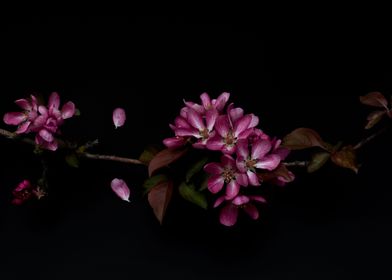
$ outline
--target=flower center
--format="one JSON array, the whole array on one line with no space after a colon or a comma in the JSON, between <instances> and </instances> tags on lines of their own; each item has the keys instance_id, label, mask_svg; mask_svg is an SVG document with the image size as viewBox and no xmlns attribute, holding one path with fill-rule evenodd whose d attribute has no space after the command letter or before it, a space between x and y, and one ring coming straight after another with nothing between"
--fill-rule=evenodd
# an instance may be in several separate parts
<instances>
[{"instance_id":1,"label":"flower center","mask_svg":"<svg viewBox=\"0 0 392 280\"><path fill-rule=\"evenodd\" d=\"M205 129L199 131L199 133L203 140L207 139L209 136L209 130L207 128L203 128Z\"/></svg>"},{"instance_id":2,"label":"flower center","mask_svg":"<svg viewBox=\"0 0 392 280\"><path fill-rule=\"evenodd\" d=\"M254 159L249 159L245 161L246 166L249 170L250 169L254 168L254 165L258 162Z\"/></svg>"},{"instance_id":3,"label":"flower center","mask_svg":"<svg viewBox=\"0 0 392 280\"><path fill-rule=\"evenodd\" d=\"M235 174L233 169L229 168L224 168L224 170L222 174L222 176L224 179L225 183L229 183L231 181L235 179Z\"/></svg>"},{"instance_id":4,"label":"flower center","mask_svg":"<svg viewBox=\"0 0 392 280\"><path fill-rule=\"evenodd\" d=\"M237 141L236 137L234 137L233 133L230 131L227 135L225 139L225 144L228 146L232 146L236 144L236 139Z\"/></svg>"}]
</instances>

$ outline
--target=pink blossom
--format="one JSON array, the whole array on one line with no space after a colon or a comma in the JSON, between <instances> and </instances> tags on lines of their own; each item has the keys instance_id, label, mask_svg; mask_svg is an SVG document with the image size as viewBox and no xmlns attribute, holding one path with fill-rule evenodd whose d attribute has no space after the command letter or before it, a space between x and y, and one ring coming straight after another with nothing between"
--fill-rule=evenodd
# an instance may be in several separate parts
<instances>
[{"instance_id":1,"label":"pink blossom","mask_svg":"<svg viewBox=\"0 0 392 280\"><path fill-rule=\"evenodd\" d=\"M240 171L246 173L249 181L250 185L256 186L260 185L258 177L256 174L256 169L261 169L274 170L279 164L281 159L279 155L273 154L268 154L272 148L271 142L267 140L258 140L250 146L247 139L243 139L238 141L237 148L237 162L236 160L237 167Z\"/></svg>"},{"instance_id":2,"label":"pink blossom","mask_svg":"<svg viewBox=\"0 0 392 280\"><path fill-rule=\"evenodd\" d=\"M28 133L31 125L33 121L37 118L38 114L38 106L36 97L32 94L29 99L19 99L14 102L25 111L21 112L11 112L4 114L3 120L6 124L10 125L14 125L18 126L16 132L17 134Z\"/></svg>"},{"instance_id":3,"label":"pink blossom","mask_svg":"<svg viewBox=\"0 0 392 280\"><path fill-rule=\"evenodd\" d=\"M230 93L224 92L220 95L219 95L217 99L215 99L211 100L209 95L206 93L201 94L200 97L202 103L201 105L193 102L186 102L185 100L185 105L189 108L203 115L204 114L209 110L216 110L219 112L223 111L224 108L230 96Z\"/></svg>"},{"instance_id":4,"label":"pink blossom","mask_svg":"<svg viewBox=\"0 0 392 280\"><path fill-rule=\"evenodd\" d=\"M33 132L37 132L35 139L37 145L40 145L42 148L54 151L58 149L58 144L55 135L58 131L59 126L63 124L64 120L72 117L75 113L75 106L73 102L68 102L64 104L61 110L59 109L60 103L60 98L57 92L53 92L49 98L48 107L41 105L38 108L40 115L36 118L32 124L31 129Z\"/></svg>"},{"instance_id":5,"label":"pink blossom","mask_svg":"<svg viewBox=\"0 0 392 280\"><path fill-rule=\"evenodd\" d=\"M186 121L189 126L184 125L182 126L176 126L175 131L176 136L185 137L194 137L199 140L193 144L193 147L198 148L204 148L208 140L215 135L215 131L213 131L219 112L215 109L213 109L206 111L205 118L199 113L192 109L188 109L186 113Z\"/></svg>"},{"instance_id":6,"label":"pink blossom","mask_svg":"<svg viewBox=\"0 0 392 280\"><path fill-rule=\"evenodd\" d=\"M226 184L226 189L225 191L226 195L226 199L231 199L238 195L240 190L240 186L248 186L248 179L246 174L240 173L236 166L235 161L231 156L227 155L223 155L221 158L221 163L209 163L204 166L204 170L212 176L208 180L208 187L209 191L215 194L221 191Z\"/></svg>"},{"instance_id":7,"label":"pink blossom","mask_svg":"<svg viewBox=\"0 0 392 280\"><path fill-rule=\"evenodd\" d=\"M130 191L127 185L124 180L115 178L115 179L112 180L111 185L112 190L116 193L118 197L119 197L123 200L129 202Z\"/></svg>"},{"instance_id":8,"label":"pink blossom","mask_svg":"<svg viewBox=\"0 0 392 280\"><path fill-rule=\"evenodd\" d=\"M18 184L18 185L13 191L14 200L13 198L12 203L12 204L19 205L23 204L23 203L31 198L33 194L33 187L29 181L27 180L25 180Z\"/></svg>"},{"instance_id":9,"label":"pink blossom","mask_svg":"<svg viewBox=\"0 0 392 280\"><path fill-rule=\"evenodd\" d=\"M236 224L238 217L239 209L243 209L248 216L255 220L259 218L259 212L255 205L251 202L266 203L266 200L261 196L253 196L239 195L230 201L228 202L225 197L221 197L217 199L214 205L215 208L222 204L225 201L227 201L226 204L220 211L220 223L226 226L232 226Z\"/></svg>"},{"instance_id":10,"label":"pink blossom","mask_svg":"<svg viewBox=\"0 0 392 280\"><path fill-rule=\"evenodd\" d=\"M123 126L126 120L126 114L124 109L120 108L116 108L113 112L112 119L114 124L116 129L117 128Z\"/></svg>"},{"instance_id":11,"label":"pink blossom","mask_svg":"<svg viewBox=\"0 0 392 280\"><path fill-rule=\"evenodd\" d=\"M251 115L240 116L233 119L227 115L222 115L217 118L215 126L216 134L215 136L210 138L207 143L207 148L211 150L220 150L225 153L230 154L235 152L237 141L241 139L246 139L252 131L250 128L252 128L251 125L254 125L254 117Z\"/></svg>"}]
</instances>

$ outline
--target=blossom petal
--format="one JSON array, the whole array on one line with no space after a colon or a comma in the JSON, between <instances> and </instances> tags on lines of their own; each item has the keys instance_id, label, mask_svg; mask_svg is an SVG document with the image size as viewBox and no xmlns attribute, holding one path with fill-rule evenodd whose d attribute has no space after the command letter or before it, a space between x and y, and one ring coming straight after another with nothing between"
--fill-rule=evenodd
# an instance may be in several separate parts
<instances>
[{"instance_id":1,"label":"blossom petal","mask_svg":"<svg viewBox=\"0 0 392 280\"><path fill-rule=\"evenodd\" d=\"M249 155L249 149L248 140L246 139L242 139L238 141L237 142L237 147L236 152L237 156L242 158L247 159Z\"/></svg>"},{"instance_id":2,"label":"blossom petal","mask_svg":"<svg viewBox=\"0 0 392 280\"><path fill-rule=\"evenodd\" d=\"M210 95L209 97L208 93L202 93L200 96L200 98L202 102L203 107L207 110L211 108L212 104L211 103Z\"/></svg>"},{"instance_id":3,"label":"blossom petal","mask_svg":"<svg viewBox=\"0 0 392 280\"><path fill-rule=\"evenodd\" d=\"M200 114L204 114L205 112L205 108L202 106L196 103L192 102L188 102L184 101L185 105L192 110L193 110L198 113Z\"/></svg>"},{"instance_id":4,"label":"blossom petal","mask_svg":"<svg viewBox=\"0 0 392 280\"><path fill-rule=\"evenodd\" d=\"M192 148L193 147L196 149L205 149L206 147L206 141L201 139L199 139L198 142L192 144Z\"/></svg>"},{"instance_id":5,"label":"blossom petal","mask_svg":"<svg viewBox=\"0 0 392 280\"><path fill-rule=\"evenodd\" d=\"M25 121L26 121L27 117L23 112L9 112L4 115L3 120L6 124L11 125L18 125Z\"/></svg>"},{"instance_id":6,"label":"blossom petal","mask_svg":"<svg viewBox=\"0 0 392 280\"><path fill-rule=\"evenodd\" d=\"M219 206L225 201L226 201L225 196L222 196L218 198L215 202L213 206L215 208Z\"/></svg>"},{"instance_id":7,"label":"blossom petal","mask_svg":"<svg viewBox=\"0 0 392 280\"><path fill-rule=\"evenodd\" d=\"M19 99L14 102L18 105L18 106L24 110L29 111L32 109L32 106L30 102L26 99Z\"/></svg>"},{"instance_id":8,"label":"blossom petal","mask_svg":"<svg viewBox=\"0 0 392 280\"><path fill-rule=\"evenodd\" d=\"M187 118L188 122L195 128L199 130L204 130L205 128L205 124L204 126L203 120L200 114L195 111L191 109L188 111Z\"/></svg>"},{"instance_id":9,"label":"blossom petal","mask_svg":"<svg viewBox=\"0 0 392 280\"><path fill-rule=\"evenodd\" d=\"M164 145L169 148L178 148L184 146L187 140L183 137L173 137L171 138L167 138L163 140Z\"/></svg>"},{"instance_id":10,"label":"blossom petal","mask_svg":"<svg viewBox=\"0 0 392 280\"><path fill-rule=\"evenodd\" d=\"M75 104L73 102L69 101L70 102L65 103L62 108L61 111L61 115L63 119L67 119L73 117L75 113Z\"/></svg>"},{"instance_id":11,"label":"blossom petal","mask_svg":"<svg viewBox=\"0 0 392 280\"><path fill-rule=\"evenodd\" d=\"M235 170L235 160L230 155L226 155L226 154L221 157L221 160L223 167L234 168Z\"/></svg>"},{"instance_id":12,"label":"blossom petal","mask_svg":"<svg viewBox=\"0 0 392 280\"><path fill-rule=\"evenodd\" d=\"M126 114L124 109L120 108L116 108L113 112L112 117L113 122L115 126L115 128L122 127L124 124L126 120Z\"/></svg>"},{"instance_id":13,"label":"blossom petal","mask_svg":"<svg viewBox=\"0 0 392 280\"><path fill-rule=\"evenodd\" d=\"M229 204L223 208L222 209L220 213L220 223L223 225L228 226L232 226L236 224L238 216L238 211L237 207L231 204Z\"/></svg>"},{"instance_id":14,"label":"blossom petal","mask_svg":"<svg viewBox=\"0 0 392 280\"><path fill-rule=\"evenodd\" d=\"M259 218L259 212L257 208L252 204L248 204L242 209L254 220L255 220Z\"/></svg>"},{"instance_id":15,"label":"blossom petal","mask_svg":"<svg viewBox=\"0 0 392 280\"><path fill-rule=\"evenodd\" d=\"M220 94L216 100L213 100L213 104L215 108L219 111L222 111L224 108L230 96L230 93L226 92L222 92L224 93Z\"/></svg>"},{"instance_id":16,"label":"blossom petal","mask_svg":"<svg viewBox=\"0 0 392 280\"><path fill-rule=\"evenodd\" d=\"M52 142L54 139L53 134L46 129L41 129L39 132L39 136L42 137L43 140L47 142Z\"/></svg>"},{"instance_id":17,"label":"blossom petal","mask_svg":"<svg viewBox=\"0 0 392 280\"><path fill-rule=\"evenodd\" d=\"M56 92L54 92L50 95L48 103L48 108L54 108L58 109L60 104L60 97L58 93Z\"/></svg>"},{"instance_id":18,"label":"blossom petal","mask_svg":"<svg viewBox=\"0 0 392 280\"><path fill-rule=\"evenodd\" d=\"M188 123L186 119L181 116L179 116L175 119L174 123L177 128L191 128L190 124Z\"/></svg>"},{"instance_id":19,"label":"blossom petal","mask_svg":"<svg viewBox=\"0 0 392 280\"><path fill-rule=\"evenodd\" d=\"M217 118L215 125L215 129L218 133L220 136L225 137L227 136L230 130L230 124L227 115L222 115Z\"/></svg>"},{"instance_id":20,"label":"blossom petal","mask_svg":"<svg viewBox=\"0 0 392 280\"><path fill-rule=\"evenodd\" d=\"M256 195L252 195L248 197L253 201L259 202L261 203L265 203L267 202L265 198L261 196Z\"/></svg>"},{"instance_id":21,"label":"blossom petal","mask_svg":"<svg viewBox=\"0 0 392 280\"><path fill-rule=\"evenodd\" d=\"M199 138L201 137L199 133L199 131L194 128L179 128L175 130L175 134L178 136L193 136Z\"/></svg>"},{"instance_id":22,"label":"blossom petal","mask_svg":"<svg viewBox=\"0 0 392 280\"><path fill-rule=\"evenodd\" d=\"M44 116L48 115L48 110L45 106L41 105L38 107L38 109L39 113Z\"/></svg>"},{"instance_id":23,"label":"blossom petal","mask_svg":"<svg viewBox=\"0 0 392 280\"><path fill-rule=\"evenodd\" d=\"M249 197L244 195L239 195L233 199L232 202L234 205L239 206L246 204L250 201Z\"/></svg>"},{"instance_id":24,"label":"blossom petal","mask_svg":"<svg viewBox=\"0 0 392 280\"><path fill-rule=\"evenodd\" d=\"M221 136L217 135L216 136L208 139L207 144L207 149L212 150L222 150L222 149L224 146L225 145Z\"/></svg>"},{"instance_id":25,"label":"blossom petal","mask_svg":"<svg viewBox=\"0 0 392 280\"><path fill-rule=\"evenodd\" d=\"M208 179L208 183L207 183L209 191L213 193L217 193L221 190L222 190L224 184L224 180L222 176L215 175L213 176L212 176Z\"/></svg>"},{"instance_id":26,"label":"blossom petal","mask_svg":"<svg viewBox=\"0 0 392 280\"><path fill-rule=\"evenodd\" d=\"M212 162L213 163L209 163L204 166L204 171L210 174L216 175L220 175L223 171L223 170L222 166L218 163Z\"/></svg>"},{"instance_id":27,"label":"blossom petal","mask_svg":"<svg viewBox=\"0 0 392 280\"><path fill-rule=\"evenodd\" d=\"M226 199L228 200L232 199L237 196L240 190L240 185L236 182L238 181L233 180L229 182L226 187Z\"/></svg>"},{"instance_id":28,"label":"blossom petal","mask_svg":"<svg viewBox=\"0 0 392 280\"><path fill-rule=\"evenodd\" d=\"M258 161L255 165L256 168L262 169L273 170L279 165L280 161L281 160L279 155L273 154L265 156L263 159L262 159Z\"/></svg>"},{"instance_id":29,"label":"blossom petal","mask_svg":"<svg viewBox=\"0 0 392 280\"><path fill-rule=\"evenodd\" d=\"M24 122L18 126L18 128L15 133L20 134L25 133L27 132L29 127L31 123L30 121L25 121L27 122Z\"/></svg>"},{"instance_id":30,"label":"blossom petal","mask_svg":"<svg viewBox=\"0 0 392 280\"><path fill-rule=\"evenodd\" d=\"M246 158L241 157L237 157L236 161L236 165L239 171L243 173L247 171L248 169L247 165L246 164Z\"/></svg>"},{"instance_id":31,"label":"blossom petal","mask_svg":"<svg viewBox=\"0 0 392 280\"><path fill-rule=\"evenodd\" d=\"M259 123L259 119L256 115L252 114L251 115L252 118L250 123L249 126L251 128L252 128L256 127Z\"/></svg>"},{"instance_id":32,"label":"blossom petal","mask_svg":"<svg viewBox=\"0 0 392 280\"><path fill-rule=\"evenodd\" d=\"M119 197L123 200L129 202L130 191L127 185L124 180L115 178L111 182L111 187L112 189L117 195Z\"/></svg>"},{"instance_id":33,"label":"blossom petal","mask_svg":"<svg viewBox=\"0 0 392 280\"><path fill-rule=\"evenodd\" d=\"M258 140L260 141L256 141L252 146L251 158L254 159L260 159L264 157L271 149L271 144L269 141L265 140Z\"/></svg>"},{"instance_id":34,"label":"blossom petal","mask_svg":"<svg viewBox=\"0 0 392 280\"><path fill-rule=\"evenodd\" d=\"M241 108L233 108L229 110L229 115L232 122L234 123L244 115L244 110Z\"/></svg>"},{"instance_id":35,"label":"blossom petal","mask_svg":"<svg viewBox=\"0 0 392 280\"><path fill-rule=\"evenodd\" d=\"M236 176L236 180L239 185L244 186L248 186L248 177L246 173L237 173Z\"/></svg>"},{"instance_id":36,"label":"blossom petal","mask_svg":"<svg viewBox=\"0 0 392 280\"><path fill-rule=\"evenodd\" d=\"M218 111L214 109L213 109L206 111L206 119L207 129L210 131L212 131L215 125L217 119L219 115Z\"/></svg>"},{"instance_id":37,"label":"blossom petal","mask_svg":"<svg viewBox=\"0 0 392 280\"><path fill-rule=\"evenodd\" d=\"M249 170L247 172L247 176L249 180L249 184L253 186L259 186L260 184L260 183L259 179L255 173Z\"/></svg>"},{"instance_id":38,"label":"blossom petal","mask_svg":"<svg viewBox=\"0 0 392 280\"><path fill-rule=\"evenodd\" d=\"M48 150L55 151L58 149L58 143L55 139L54 141L50 142L51 143L45 142L43 145L44 148Z\"/></svg>"},{"instance_id":39,"label":"blossom petal","mask_svg":"<svg viewBox=\"0 0 392 280\"><path fill-rule=\"evenodd\" d=\"M252 119L252 116L250 115L246 115L235 122L234 127L234 136L237 137L244 131L249 128L249 125Z\"/></svg>"}]
</instances>

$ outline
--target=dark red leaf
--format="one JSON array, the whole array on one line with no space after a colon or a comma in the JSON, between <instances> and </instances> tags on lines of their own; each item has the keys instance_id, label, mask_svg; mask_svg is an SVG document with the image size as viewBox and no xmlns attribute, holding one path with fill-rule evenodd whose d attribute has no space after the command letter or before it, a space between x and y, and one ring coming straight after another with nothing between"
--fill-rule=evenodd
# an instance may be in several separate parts
<instances>
[{"instance_id":1,"label":"dark red leaf","mask_svg":"<svg viewBox=\"0 0 392 280\"><path fill-rule=\"evenodd\" d=\"M374 111L368 115L367 120L368 121L365 127L365 129L369 129L373 127L375 125L383 118L386 113L386 111Z\"/></svg>"},{"instance_id":2,"label":"dark red leaf","mask_svg":"<svg viewBox=\"0 0 392 280\"><path fill-rule=\"evenodd\" d=\"M149 175L150 176L157 170L161 168L166 166L182 157L187 151L187 149L164 149L155 155L153 159L150 162L148 167Z\"/></svg>"},{"instance_id":3,"label":"dark red leaf","mask_svg":"<svg viewBox=\"0 0 392 280\"><path fill-rule=\"evenodd\" d=\"M360 102L366 105L372 106L379 107L387 108L388 103L384 95L379 92L371 92L364 96L360 96Z\"/></svg>"},{"instance_id":4,"label":"dark red leaf","mask_svg":"<svg viewBox=\"0 0 392 280\"><path fill-rule=\"evenodd\" d=\"M322 148L326 150L330 150L330 148L328 144L323 141L319 134L315 131L311 129L307 128L298 128L293 131L284 137L282 146L292 150L298 150L317 146Z\"/></svg>"},{"instance_id":5,"label":"dark red leaf","mask_svg":"<svg viewBox=\"0 0 392 280\"><path fill-rule=\"evenodd\" d=\"M341 167L350 169L354 171L356 173L358 173L358 169L359 167L357 163L356 157L356 153L355 149L351 146L345 146L339 151L331 155L331 160L337 165Z\"/></svg>"},{"instance_id":6,"label":"dark red leaf","mask_svg":"<svg viewBox=\"0 0 392 280\"><path fill-rule=\"evenodd\" d=\"M148 199L149 203L152 208L154 213L161 225L166 211L167 207L171 199L173 190L173 185L172 181L165 181L152 188L148 195Z\"/></svg>"}]
</instances>

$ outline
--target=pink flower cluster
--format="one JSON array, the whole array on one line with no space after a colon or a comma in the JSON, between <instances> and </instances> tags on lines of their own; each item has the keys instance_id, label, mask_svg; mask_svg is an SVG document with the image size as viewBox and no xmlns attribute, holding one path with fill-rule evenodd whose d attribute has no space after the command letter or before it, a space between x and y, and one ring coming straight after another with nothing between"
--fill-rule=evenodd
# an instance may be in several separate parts
<instances>
[{"instance_id":1,"label":"pink flower cluster","mask_svg":"<svg viewBox=\"0 0 392 280\"><path fill-rule=\"evenodd\" d=\"M214 162L206 164L204 168L205 172L209 173L208 188L211 193L220 195L214 206L215 207L225 204L220 213L220 222L228 227L236 224L239 208L243 209L251 218L258 219L259 212L252 202L265 202L264 198L260 196L244 195L248 186L260 186L261 180L257 174L258 170L266 172L275 170L288 154L288 150L280 146L281 141L270 137L256 127L259 122L259 118L253 114L245 114L242 108L234 107L233 102L226 107L230 94L225 92L216 99L211 100L207 93L201 94L201 104L190 102L185 102L186 106L181 109L180 114L170 126L175 133L175 137L165 139L164 144L169 148L178 148L191 143L194 148L222 152L221 162Z\"/></svg>"},{"instance_id":2,"label":"pink flower cluster","mask_svg":"<svg viewBox=\"0 0 392 280\"><path fill-rule=\"evenodd\" d=\"M65 119L71 118L75 113L75 107L74 103L69 101L63 105L60 110L60 98L58 93L54 92L50 95L47 107L38 103L37 98L32 94L29 99L19 99L14 102L24 111L20 112L10 112L5 114L3 119L6 124L18 126L16 133L19 134L26 134L31 132L36 133L35 138L35 143L44 149L55 151L58 147L58 143L55 137L56 134L59 134L59 127L63 124Z\"/></svg>"}]
</instances>

